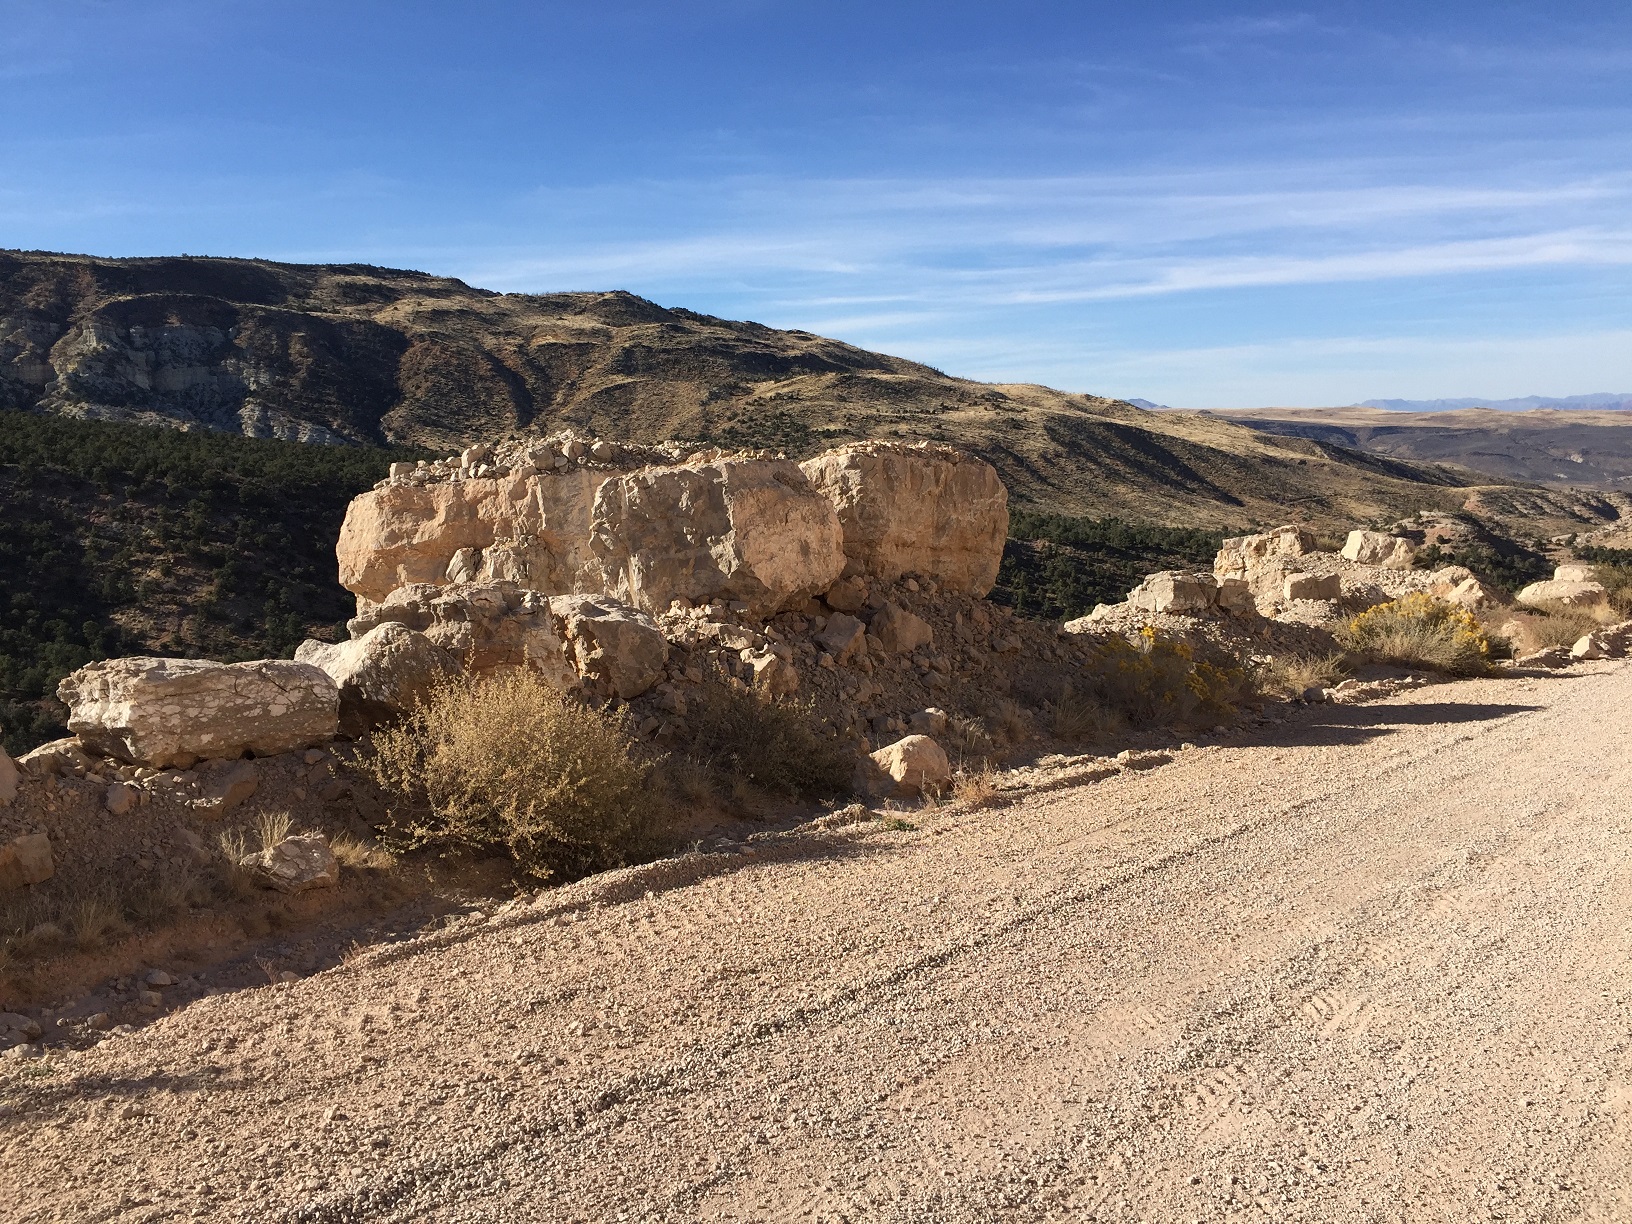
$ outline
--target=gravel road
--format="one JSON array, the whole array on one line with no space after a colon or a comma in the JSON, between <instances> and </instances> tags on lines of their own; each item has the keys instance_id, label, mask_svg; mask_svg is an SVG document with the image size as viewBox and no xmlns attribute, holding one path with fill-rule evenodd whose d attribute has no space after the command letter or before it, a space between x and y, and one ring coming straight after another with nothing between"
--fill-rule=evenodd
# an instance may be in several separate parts
<instances>
[{"instance_id":1,"label":"gravel road","mask_svg":"<svg viewBox=\"0 0 1632 1224\"><path fill-rule=\"evenodd\" d=\"M929 810L908 830L869 824L761 838L740 853L692 857L578 884L374 953L304 981L208 998L92 1050L0 1070L6 1220L599 1221L1406 1220L1632 1219L1632 667L1605 663L1570 675L1430 687L1371 707L1313 707L1286 723L1179 755L1172 764L983 811Z\"/></svg>"}]
</instances>

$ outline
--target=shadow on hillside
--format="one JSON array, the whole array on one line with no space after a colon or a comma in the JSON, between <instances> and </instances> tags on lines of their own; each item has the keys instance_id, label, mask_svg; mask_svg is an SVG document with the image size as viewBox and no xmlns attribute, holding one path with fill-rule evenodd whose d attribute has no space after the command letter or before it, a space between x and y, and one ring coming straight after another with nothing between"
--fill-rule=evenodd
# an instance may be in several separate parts
<instances>
[{"instance_id":1,"label":"shadow on hillside","mask_svg":"<svg viewBox=\"0 0 1632 1224\"><path fill-rule=\"evenodd\" d=\"M1547 708L1539 705L1440 702L1412 704L1379 703L1349 706L1311 706L1285 722L1242 729L1232 739L1247 746L1274 745L1346 746L1366 743L1406 727L1486 723Z\"/></svg>"}]
</instances>

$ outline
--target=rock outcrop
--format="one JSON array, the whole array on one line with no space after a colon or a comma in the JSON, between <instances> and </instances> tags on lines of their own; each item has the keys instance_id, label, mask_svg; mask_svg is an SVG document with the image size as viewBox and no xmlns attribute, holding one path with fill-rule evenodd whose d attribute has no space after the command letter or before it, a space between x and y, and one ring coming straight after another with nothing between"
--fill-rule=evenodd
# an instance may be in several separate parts
<instances>
[{"instance_id":1,"label":"rock outcrop","mask_svg":"<svg viewBox=\"0 0 1632 1224\"><path fill-rule=\"evenodd\" d=\"M1149 612L1183 614L1203 613L1213 607L1217 599L1219 587L1214 575L1176 571L1162 571L1148 576L1128 594L1127 603L1137 609Z\"/></svg>"},{"instance_id":2,"label":"rock outcrop","mask_svg":"<svg viewBox=\"0 0 1632 1224\"><path fill-rule=\"evenodd\" d=\"M813 484L833 503L843 529L843 548L848 559L867 574L890 582L907 575L931 578L944 589L984 596L995 583L1008 529L1008 494L994 467L948 446L867 442L846 446L805 461L800 466Z\"/></svg>"},{"instance_id":3,"label":"rock outcrop","mask_svg":"<svg viewBox=\"0 0 1632 1224\"><path fill-rule=\"evenodd\" d=\"M441 586L423 584L402 588L349 622L349 629L360 637L393 622L422 634L432 645L446 652L461 670L478 675L524 666L538 672L548 684L564 692L584 689L592 695L630 698L644 692L659 680L667 653L667 643L655 622L636 609L604 597L549 596L506 582Z\"/></svg>"},{"instance_id":4,"label":"rock outcrop","mask_svg":"<svg viewBox=\"0 0 1632 1224\"><path fill-rule=\"evenodd\" d=\"M1552 605L1575 608L1589 608L1605 603L1608 595L1607 589L1598 581L1583 581L1561 580L1556 578L1527 585L1516 593L1515 601L1520 604L1534 607Z\"/></svg>"},{"instance_id":5,"label":"rock outcrop","mask_svg":"<svg viewBox=\"0 0 1632 1224\"><path fill-rule=\"evenodd\" d=\"M422 634L397 621L385 621L352 640L336 644L307 639L296 651L296 660L320 667L333 679L339 690L339 733L356 738L375 727L401 717L438 683L459 674L459 666L451 654Z\"/></svg>"},{"instance_id":6,"label":"rock outcrop","mask_svg":"<svg viewBox=\"0 0 1632 1224\"><path fill-rule=\"evenodd\" d=\"M763 619L829 589L845 567L844 538L835 509L793 462L784 459L721 457L669 467L650 468L605 480L595 498L591 546L600 564L604 591L647 612L663 612L676 598L693 603L719 600L744 604L750 615Z\"/></svg>"},{"instance_id":7,"label":"rock outcrop","mask_svg":"<svg viewBox=\"0 0 1632 1224\"><path fill-rule=\"evenodd\" d=\"M235 758L247 752L266 755L307 747L332 737L338 728L338 686L322 668L289 660L262 660L229 665L202 660L137 657L108 660L87 665L60 682L57 696L70 707L68 726L88 748L129 764L184 768L206 758Z\"/></svg>"},{"instance_id":8,"label":"rock outcrop","mask_svg":"<svg viewBox=\"0 0 1632 1224\"><path fill-rule=\"evenodd\" d=\"M1368 530L1356 530L1350 532L1340 554L1344 558L1359 564L1395 569L1410 569L1415 555L1415 545L1408 539Z\"/></svg>"}]
</instances>

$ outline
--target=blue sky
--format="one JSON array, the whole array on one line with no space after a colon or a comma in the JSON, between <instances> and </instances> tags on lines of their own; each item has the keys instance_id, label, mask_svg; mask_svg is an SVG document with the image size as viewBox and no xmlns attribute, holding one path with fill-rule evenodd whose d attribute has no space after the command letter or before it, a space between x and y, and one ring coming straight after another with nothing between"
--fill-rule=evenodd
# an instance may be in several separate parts
<instances>
[{"instance_id":1,"label":"blue sky","mask_svg":"<svg viewBox=\"0 0 1632 1224\"><path fill-rule=\"evenodd\" d=\"M625 288L665 304L828 334L972 376L1197 406L1334 405L1374 397L1510 396L1632 390L1632 12L1628 3L1230 4L710 2L600 3L0 0L0 245L117 255L191 253L411 266L506 291Z\"/></svg>"}]
</instances>

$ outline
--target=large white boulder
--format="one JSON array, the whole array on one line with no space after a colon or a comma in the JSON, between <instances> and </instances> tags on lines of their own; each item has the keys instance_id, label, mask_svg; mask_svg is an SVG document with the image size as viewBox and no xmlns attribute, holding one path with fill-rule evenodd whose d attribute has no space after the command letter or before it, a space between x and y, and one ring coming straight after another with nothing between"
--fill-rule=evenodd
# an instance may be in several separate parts
<instances>
[{"instance_id":1,"label":"large white boulder","mask_svg":"<svg viewBox=\"0 0 1632 1224\"><path fill-rule=\"evenodd\" d=\"M553 596L549 602L551 612L557 619L576 671L586 687L600 695L631 699L648 691L664 677L669 645L656 623L643 612L604 596L568 596Z\"/></svg>"},{"instance_id":2,"label":"large white boulder","mask_svg":"<svg viewBox=\"0 0 1632 1224\"><path fill-rule=\"evenodd\" d=\"M1555 579L1529 584L1514 595L1517 603L1530 606L1540 606L1553 605L1584 608L1597 606L1607 601L1607 590L1600 582L1559 580Z\"/></svg>"},{"instance_id":3,"label":"large white boulder","mask_svg":"<svg viewBox=\"0 0 1632 1224\"><path fill-rule=\"evenodd\" d=\"M845 569L844 537L836 511L796 464L784 459L700 455L684 464L644 469L610 478L601 485L594 502L591 545L600 565L602 590L647 612L663 612L677 599L699 602L721 600L745 603L751 616L766 617L827 590Z\"/></svg>"},{"instance_id":4,"label":"large white boulder","mask_svg":"<svg viewBox=\"0 0 1632 1224\"><path fill-rule=\"evenodd\" d=\"M1126 602L1138 610L1155 613L1192 614L1204 613L1215 605L1219 584L1211 574L1174 571L1162 571L1148 576L1128 594Z\"/></svg>"},{"instance_id":5,"label":"large white boulder","mask_svg":"<svg viewBox=\"0 0 1632 1224\"><path fill-rule=\"evenodd\" d=\"M843 547L848 558L869 574L890 582L909 573L933 579L946 589L984 596L995 584L1010 520L1006 491L995 469L980 459L950 447L926 443L863 442L841 447L800 464L812 483L833 503L843 528Z\"/></svg>"},{"instance_id":6,"label":"large white boulder","mask_svg":"<svg viewBox=\"0 0 1632 1224\"><path fill-rule=\"evenodd\" d=\"M1415 553L1415 546L1411 540L1369 530L1351 531L1341 551L1342 557L1355 563L1395 569L1411 569Z\"/></svg>"},{"instance_id":7,"label":"large white boulder","mask_svg":"<svg viewBox=\"0 0 1632 1224\"><path fill-rule=\"evenodd\" d=\"M88 748L131 764L184 768L204 758L235 758L246 752L269 755L311 746L332 737L337 731L339 695L335 681L319 667L291 660L260 660L229 665L202 660L137 657L100 661L81 668L60 683L57 696L70 708L68 726Z\"/></svg>"},{"instance_id":8,"label":"large white boulder","mask_svg":"<svg viewBox=\"0 0 1632 1224\"><path fill-rule=\"evenodd\" d=\"M453 656L426 637L399 622L385 621L356 639L334 644L308 639L296 650L296 659L322 668L335 682L339 691L339 732L355 738L410 711L437 683L459 674L459 666Z\"/></svg>"},{"instance_id":9,"label":"large white boulder","mask_svg":"<svg viewBox=\"0 0 1632 1224\"><path fill-rule=\"evenodd\" d=\"M928 735L914 734L905 737L870 754L872 762L893 782L893 796L909 798L926 793L937 793L951 782L952 770L945 752L935 740Z\"/></svg>"},{"instance_id":10,"label":"large white boulder","mask_svg":"<svg viewBox=\"0 0 1632 1224\"><path fill-rule=\"evenodd\" d=\"M589 546L591 511L595 495L608 471L571 467L545 473L530 472L420 484L392 482L359 496L349 505L336 547L340 583L366 602L382 602L392 591L406 585L501 580L556 594L595 588L600 576Z\"/></svg>"},{"instance_id":11,"label":"large white boulder","mask_svg":"<svg viewBox=\"0 0 1632 1224\"><path fill-rule=\"evenodd\" d=\"M1555 567L1554 580L1565 582L1598 582L1598 568L1595 564L1583 562L1566 562Z\"/></svg>"}]
</instances>

